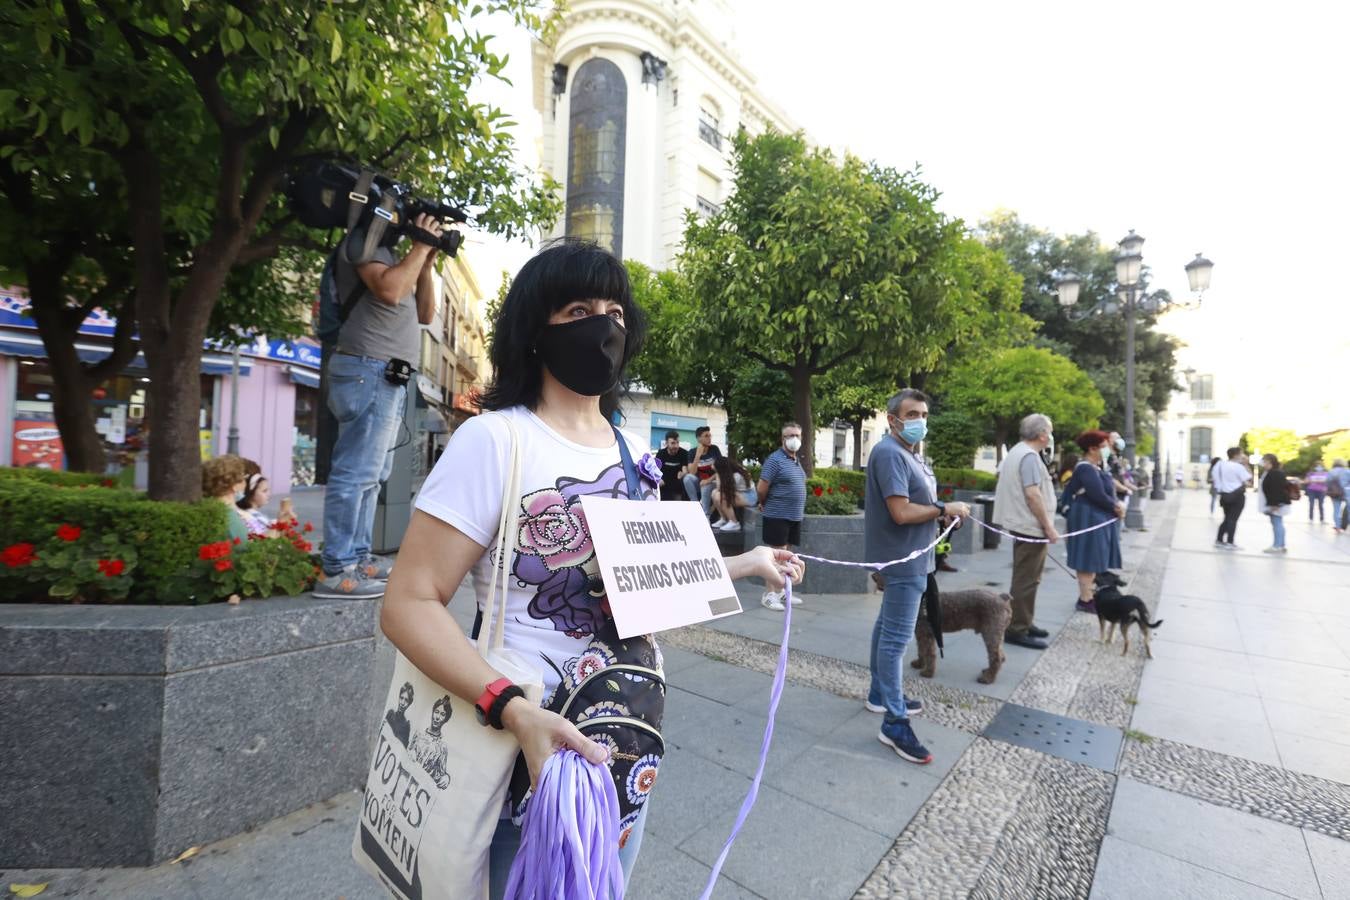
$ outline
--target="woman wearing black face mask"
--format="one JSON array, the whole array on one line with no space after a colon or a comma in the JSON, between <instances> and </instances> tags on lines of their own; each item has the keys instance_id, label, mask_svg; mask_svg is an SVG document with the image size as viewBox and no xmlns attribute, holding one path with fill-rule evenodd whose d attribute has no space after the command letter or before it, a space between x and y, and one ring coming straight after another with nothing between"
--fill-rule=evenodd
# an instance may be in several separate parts
<instances>
[{"instance_id":1,"label":"woman wearing black face mask","mask_svg":"<svg viewBox=\"0 0 1350 900\"><path fill-rule=\"evenodd\" d=\"M495 376L480 405L512 418L521 448L521 497L519 543L511 559L505 637L507 647L546 658L565 674L590 665L591 648L613 630L580 500L582 496L628 497L629 493L618 440L625 440L634 461L646 453L645 440L613 427L624 368L642 346L644 317L633 301L625 268L615 257L592 244L568 241L551 245L527 262L513 282L494 323L491 357ZM469 644L444 605L471 570L481 605L492 569L486 549L495 545L511 434L501 416L484 414L458 428L422 489L385 595L381 624L392 643L425 674L469 702L480 701L501 678ZM546 760L558 747L570 747L597 764L607 759L607 748L586 738L569 721L518 696L498 708L499 723L518 739L532 782ZM763 548L723 561L732 578L756 576L781 589L785 573L800 581L804 564L789 552ZM505 818L494 836L491 858L491 895L500 897L520 833ZM621 860L627 875L640 843L645 804L621 824ZM638 476L645 499L656 500L660 475ZM548 666L543 667L546 694L556 689L561 677Z\"/></svg>"}]
</instances>

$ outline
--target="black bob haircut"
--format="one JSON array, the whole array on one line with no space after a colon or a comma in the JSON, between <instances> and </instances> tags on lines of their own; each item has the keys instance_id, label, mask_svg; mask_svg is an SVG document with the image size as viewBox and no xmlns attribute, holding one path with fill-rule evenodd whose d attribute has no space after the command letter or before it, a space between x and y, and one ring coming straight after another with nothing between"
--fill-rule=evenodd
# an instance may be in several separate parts
<instances>
[{"instance_id":1,"label":"black bob haircut","mask_svg":"<svg viewBox=\"0 0 1350 900\"><path fill-rule=\"evenodd\" d=\"M484 410L502 410L519 404L535 410L541 396L543 364L535 349L539 337L554 312L575 301L600 299L617 301L623 308L626 338L618 385L600 398L601 413L612 422L624 388L624 370L640 350L646 337L646 318L633 299L628 273L620 260L593 242L565 238L548 244L520 268L494 320L490 356L495 376L479 402Z\"/></svg>"}]
</instances>

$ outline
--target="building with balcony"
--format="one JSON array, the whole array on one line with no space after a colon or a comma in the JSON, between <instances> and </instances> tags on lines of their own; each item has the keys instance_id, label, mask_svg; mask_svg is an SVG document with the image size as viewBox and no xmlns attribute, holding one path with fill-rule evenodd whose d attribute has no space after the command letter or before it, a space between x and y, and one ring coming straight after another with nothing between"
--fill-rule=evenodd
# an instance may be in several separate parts
<instances>
[{"instance_id":1,"label":"building with balcony","mask_svg":"<svg viewBox=\"0 0 1350 900\"><path fill-rule=\"evenodd\" d=\"M660 270L671 267L684 233L686 212L713 215L725 200L730 184L730 138L740 127L755 135L769 126L788 132L796 127L759 89L735 50L732 9L726 0L577 0L569 4L553 44L533 43L534 106L542 121L541 167L565 187L566 212L552 234L591 238L618 254Z\"/></svg>"}]
</instances>

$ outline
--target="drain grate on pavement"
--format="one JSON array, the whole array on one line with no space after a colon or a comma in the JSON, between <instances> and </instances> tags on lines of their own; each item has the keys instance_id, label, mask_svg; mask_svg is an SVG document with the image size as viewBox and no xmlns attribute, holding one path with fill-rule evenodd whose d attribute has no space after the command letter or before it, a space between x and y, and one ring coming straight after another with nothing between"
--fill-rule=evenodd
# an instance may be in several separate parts
<instances>
[{"instance_id":1,"label":"drain grate on pavement","mask_svg":"<svg viewBox=\"0 0 1350 900\"><path fill-rule=\"evenodd\" d=\"M1121 729L1050 713L1007 702L983 731L985 737L1038 751L1109 772L1115 772L1123 739Z\"/></svg>"}]
</instances>

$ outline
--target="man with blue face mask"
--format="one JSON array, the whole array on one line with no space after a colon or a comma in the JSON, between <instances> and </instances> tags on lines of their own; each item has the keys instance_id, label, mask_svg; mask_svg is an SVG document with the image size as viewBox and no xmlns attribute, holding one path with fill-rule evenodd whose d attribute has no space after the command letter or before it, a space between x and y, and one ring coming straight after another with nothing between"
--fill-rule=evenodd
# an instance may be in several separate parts
<instances>
[{"instance_id":1,"label":"man with blue face mask","mask_svg":"<svg viewBox=\"0 0 1350 900\"><path fill-rule=\"evenodd\" d=\"M934 472L919 455L919 446L927 434L928 398L919 390L905 389L893 396L887 404L889 432L872 450L867 464L865 490L865 562L883 562L900 559L931 544L937 535L937 520L944 516L968 516L970 508L962 502L939 502ZM884 568L880 573L885 584L879 614L873 629L870 660L871 680L866 709L885 714L878 739L906 760L924 765L933 759L910 727L910 715L922 711L922 702L905 698L902 688L903 658L913 633L922 596L936 561L931 547L913 560Z\"/></svg>"}]
</instances>

